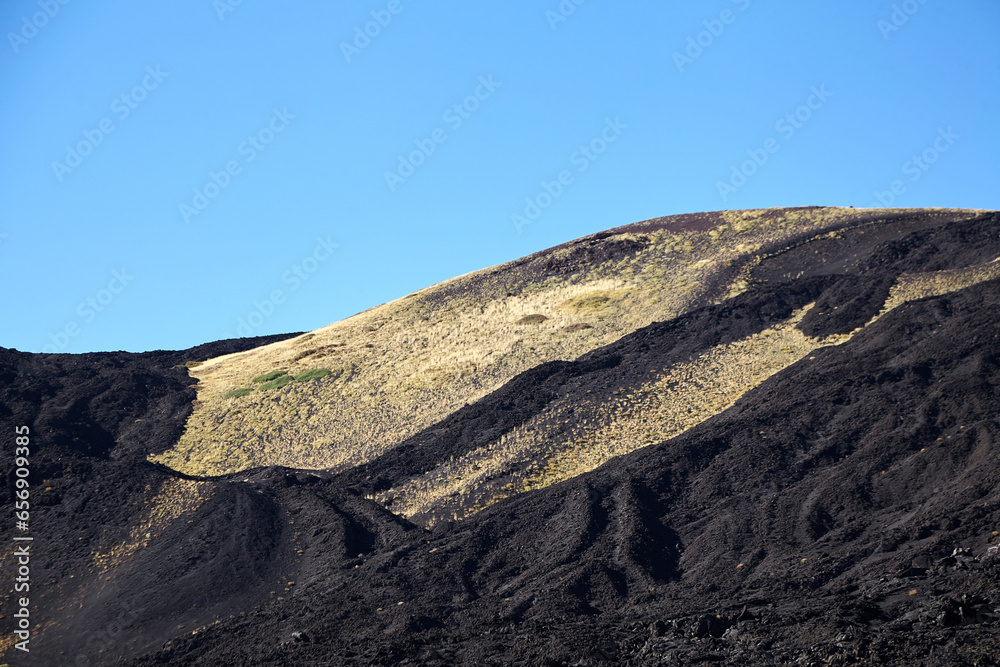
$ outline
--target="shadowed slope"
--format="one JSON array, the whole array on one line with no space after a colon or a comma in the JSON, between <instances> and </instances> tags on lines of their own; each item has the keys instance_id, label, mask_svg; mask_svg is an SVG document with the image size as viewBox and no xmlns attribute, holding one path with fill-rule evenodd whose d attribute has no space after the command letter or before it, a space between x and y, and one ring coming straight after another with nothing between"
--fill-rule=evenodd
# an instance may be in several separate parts
<instances>
[{"instance_id":1,"label":"shadowed slope","mask_svg":"<svg viewBox=\"0 0 1000 667\"><path fill-rule=\"evenodd\" d=\"M246 457L275 456L302 434L334 428L319 412L325 401L373 424L344 431L342 465L326 472L255 467L221 477L195 478L144 461L147 454L177 456L195 441L168 450L192 404L194 390L179 363L202 361L193 353L31 356L0 349L0 422L31 425L36 436L32 460L33 606L37 664L62 664L81 655L92 664L164 665L369 664L806 664L995 664L1000 597L998 472L996 468L1000 371L997 215L968 212L844 212L841 208L693 215L615 230L417 293L423 316L385 320L373 334L411 325L441 351L462 337L435 338L457 313L473 321L472 299L493 289L538 299L517 320L556 298L547 319L517 324L511 334L539 343L548 322L569 312L595 336L569 358L512 356L503 372L448 380L440 401L400 427L399 412L364 411L372 387L421 397L364 343L336 354L371 355L371 365L250 395L268 410L261 422L271 435L246 445ZM278 358L293 372L314 367L309 357L290 361L327 334L378 322L396 302L316 332L238 354L227 342L201 351L215 358L193 368L203 403L189 419L185 438L215 421L223 448L197 450L224 461L236 450L227 433L256 413L227 411L241 399L222 399L230 373L249 384ZM731 266L680 262L700 296L675 317L646 324L661 267L671 277L670 253L736 252L726 234L755 230L772 240ZM576 276L595 258L614 259L583 285L524 281L547 273ZM501 438L514 454L490 472L479 457ZM680 248L641 258L666 238L636 249L660 230L679 236ZM426 482L435 499L411 513L410 492ZM500 474L477 489L483 471ZM9 546L0 567L13 568Z\"/></svg>"},{"instance_id":2,"label":"shadowed slope","mask_svg":"<svg viewBox=\"0 0 1000 667\"><path fill-rule=\"evenodd\" d=\"M782 371L740 399L733 408L671 440L616 459L589 474L497 504L447 530L415 535L400 545L358 561L359 569L328 570L327 578L287 600L191 637L155 658L207 665L247 643L234 659L253 664L324 659L339 664L497 664L503 660L548 659L560 664L607 660L643 664L714 659L734 664L767 664L799 660L861 661L865 664L987 664L997 648L993 617L1000 566L988 553L1000 516L995 444L1000 433L993 415L1000 395L1000 286L993 281L896 309L843 345L823 349ZM302 632L307 642L288 642L292 632ZM278 621L294 610L306 608L290 622ZM733 626L727 641L712 640Z\"/></svg>"},{"instance_id":3,"label":"shadowed slope","mask_svg":"<svg viewBox=\"0 0 1000 667\"><path fill-rule=\"evenodd\" d=\"M457 410L495 391L520 373L550 361L572 360L653 322L668 320L746 289L752 268L764 257L789 252L848 230L889 227L887 238L902 228L939 225L973 216L973 212L952 210L878 211L832 208L803 208L696 214L657 219L602 232L505 264L452 279L297 338L244 353L213 359L191 370L199 382L199 407L188 421L179 445L154 460L190 474L219 474L262 465L341 469L371 460ZM325 378L306 382L279 380L265 389L253 380L275 370L296 375L321 368L331 371Z\"/></svg>"},{"instance_id":4,"label":"shadowed slope","mask_svg":"<svg viewBox=\"0 0 1000 667\"><path fill-rule=\"evenodd\" d=\"M855 259L848 275L826 272L789 281L765 280L736 298L697 310L669 322L653 324L574 361L542 365L518 377L512 383L411 438L387 454L344 475L343 479L413 520L429 525L441 520L456 519L514 493L551 484L592 469L610 458L676 435L732 405L742 395L788 365L811 355L823 345L843 343L873 320L909 300L958 289L1000 276L1000 262L975 263L1000 255L1000 234L996 216L986 215L909 233L867 232L874 245L857 244L848 230L836 242L851 249ZM755 269L761 275L784 273L800 261L793 251L764 259ZM826 250L843 257L842 249L827 244Z\"/></svg>"},{"instance_id":5,"label":"shadowed slope","mask_svg":"<svg viewBox=\"0 0 1000 667\"><path fill-rule=\"evenodd\" d=\"M168 449L180 435L196 394L184 363L280 340L286 335L218 342L179 352L64 354L29 354L0 348L0 430L13 434L16 425L29 427L30 534L32 538L30 595L34 642L30 655L17 654L18 664L51 665L80 658L100 665L99 656L114 644L116 654L129 654L159 646L178 629L167 621L185 624L214 607L243 610L251 599L268 599L249 579L237 590L213 590L206 563L217 572L222 563L240 573L253 566L255 556L267 561L274 555L267 550L254 556L220 544L216 530L232 505L232 494L217 494L214 484L187 480L145 462L146 455ZM161 532L172 532L175 540L202 545L202 552L189 565L190 574L202 570L202 577L181 575L184 559L151 563L147 558L160 547ZM267 533L259 507L241 512L250 533ZM4 496L12 503L14 486L13 456L5 457ZM13 541L0 552L0 567L12 572L16 563ZM10 650L13 638L9 612L0 649ZM8 610L17 597L10 579L1 604ZM215 526L207 532L188 522L203 505L200 525ZM156 624L142 614L142 607L155 608ZM150 602L148 590L157 589L161 596ZM108 629L116 630L113 642Z\"/></svg>"}]
</instances>

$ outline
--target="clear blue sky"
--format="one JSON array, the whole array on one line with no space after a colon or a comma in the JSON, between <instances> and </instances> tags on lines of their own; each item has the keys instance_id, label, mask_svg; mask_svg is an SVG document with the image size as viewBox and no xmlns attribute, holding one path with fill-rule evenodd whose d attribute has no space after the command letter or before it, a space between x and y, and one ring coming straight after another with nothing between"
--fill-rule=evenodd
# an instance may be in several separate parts
<instances>
[{"instance_id":1,"label":"clear blue sky","mask_svg":"<svg viewBox=\"0 0 1000 667\"><path fill-rule=\"evenodd\" d=\"M1000 4L993 0L833 3L726 0L693 3L526 0L499 3L405 0L341 3L214 0L109 1L7 0L0 9L0 157L0 345L28 351L68 351L179 349L221 338L313 329L450 277L509 260L602 229L657 216L707 210L804 205L870 206L893 196L895 205L1000 208Z\"/></svg>"}]
</instances>

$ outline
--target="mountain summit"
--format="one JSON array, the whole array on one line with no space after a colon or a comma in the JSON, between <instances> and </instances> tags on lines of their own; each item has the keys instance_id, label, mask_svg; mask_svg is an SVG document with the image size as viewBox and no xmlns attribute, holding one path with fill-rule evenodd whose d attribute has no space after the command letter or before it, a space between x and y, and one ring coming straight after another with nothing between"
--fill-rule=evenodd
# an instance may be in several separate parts
<instances>
[{"instance_id":1,"label":"mountain summit","mask_svg":"<svg viewBox=\"0 0 1000 667\"><path fill-rule=\"evenodd\" d=\"M2 646L12 664L151 665L385 664L665 665L709 661L727 664L997 664L1000 611L1000 492L996 442L1000 442L1000 221L996 212L947 209L855 209L807 207L678 215L618 227L439 284L309 333L212 343L181 352L44 355L0 349L0 418L7 433L25 424L31 432L33 651L22 655L10 640ZM9 546L2 560L10 573L17 558ZM9 610L18 596L12 585L4 601Z\"/></svg>"}]
</instances>

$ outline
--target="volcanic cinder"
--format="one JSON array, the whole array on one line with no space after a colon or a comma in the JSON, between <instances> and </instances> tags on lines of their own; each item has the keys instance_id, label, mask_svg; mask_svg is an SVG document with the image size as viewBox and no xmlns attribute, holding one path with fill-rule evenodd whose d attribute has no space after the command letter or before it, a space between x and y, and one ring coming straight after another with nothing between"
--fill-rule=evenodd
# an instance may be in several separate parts
<instances>
[{"instance_id":1,"label":"volcanic cinder","mask_svg":"<svg viewBox=\"0 0 1000 667\"><path fill-rule=\"evenodd\" d=\"M1000 659L1000 468L1000 221L996 212L973 210L797 208L671 216L620 227L436 285L313 332L211 343L181 352L31 354L0 348L0 432L6 434L4 496L13 515L16 479L13 449L15 427L30 430L30 654L15 648L17 543L7 542L2 555L5 659L13 665L550 665L799 664L996 665Z\"/></svg>"}]
</instances>

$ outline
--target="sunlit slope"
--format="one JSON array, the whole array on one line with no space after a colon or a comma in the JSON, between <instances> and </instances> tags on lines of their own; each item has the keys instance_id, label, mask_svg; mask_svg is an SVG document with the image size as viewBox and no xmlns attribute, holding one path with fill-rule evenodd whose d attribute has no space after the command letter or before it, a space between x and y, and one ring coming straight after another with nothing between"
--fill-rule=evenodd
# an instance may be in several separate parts
<instances>
[{"instance_id":1,"label":"sunlit slope","mask_svg":"<svg viewBox=\"0 0 1000 667\"><path fill-rule=\"evenodd\" d=\"M558 398L529 420L474 449L375 495L376 500L418 523L433 525L442 520L457 520L519 492L545 487L589 472L610 459L677 436L734 405L744 395L795 362L816 359L810 355L822 347L842 344L893 309L916 299L945 294L1000 277L1000 260L962 269L903 275L898 279L879 314L850 333L810 337L798 328L805 315L817 308L813 302L795 311L790 318L742 339L713 346L692 360L647 370L645 381L598 396L571 394Z\"/></svg>"},{"instance_id":2,"label":"sunlit slope","mask_svg":"<svg viewBox=\"0 0 1000 667\"><path fill-rule=\"evenodd\" d=\"M220 474L263 465L341 469L374 459L410 436L493 391L518 374L549 360L571 360L656 321L670 320L706 303L718 302L744 290L751 271L766 257L834 237L847 228L879 227L889 220L918 216L927 225L970 216L968 211L878 211L831 208L759 210L676 216L638 223L594 235L509 263L452 279L302 336L245 352L212 359L190 370L199 381L198 404L177 447L153 459L191 474ZM299 380L276 378L269 383L252 381L280 370ZM811 345L795 340L792 362ZM422 502L403 492L411 513Z\"/></svg>"}]
</instances>

